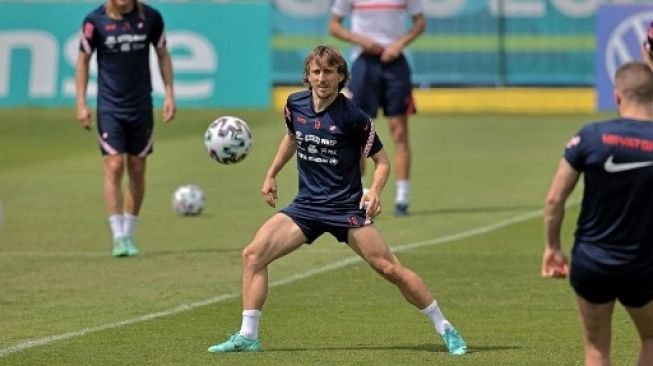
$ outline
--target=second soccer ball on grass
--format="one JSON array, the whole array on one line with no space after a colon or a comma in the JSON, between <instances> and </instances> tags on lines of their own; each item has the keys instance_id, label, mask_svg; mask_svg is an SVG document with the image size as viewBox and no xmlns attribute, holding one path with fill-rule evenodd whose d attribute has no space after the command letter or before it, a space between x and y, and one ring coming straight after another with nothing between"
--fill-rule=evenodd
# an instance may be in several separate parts
<instances>
[{"instance_id":1,"label":"second soccer ball on grass","mask_svg":"<svg viewBox=\"0 0 653 366\"><path fill-rule=\"evenodd\" d=\"M201 213L205 205L205 197L203 192L200 187L194 184L186 184L177 188L174 193L172 203L174 209L179 215L186 216L195 216Z\"/></svg>"}]
</instances>

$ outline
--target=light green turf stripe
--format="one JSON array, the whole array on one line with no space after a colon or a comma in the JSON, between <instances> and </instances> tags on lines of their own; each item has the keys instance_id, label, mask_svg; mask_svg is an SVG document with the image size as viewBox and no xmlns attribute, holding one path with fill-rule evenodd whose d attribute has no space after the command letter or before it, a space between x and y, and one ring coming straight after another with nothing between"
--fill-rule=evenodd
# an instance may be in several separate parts
<instances>
[{"instance_id":1,"label":"light green turf stripe","mask_svg":"<svg viewBox=\"0 0 653 366\"><path fill-rule=\"evenodd\" d=\"M547 52L594 52L596 45L595 37L591 35L558 36L534 35L522 36L513 35L505 38L505 49L510 52L532 51ZM499 49L499 41L496 37L490 36L466 35L424 35L410 45L411 50L424 52L429 51L435 52L448 51L456 52L481 51L494 52ZM332 44L342 48L348 48L349 44L328 36L274 36L272 40L272 50L287 51L299 51L310 49L319 44Z\"/></svg>"}]
</instances>

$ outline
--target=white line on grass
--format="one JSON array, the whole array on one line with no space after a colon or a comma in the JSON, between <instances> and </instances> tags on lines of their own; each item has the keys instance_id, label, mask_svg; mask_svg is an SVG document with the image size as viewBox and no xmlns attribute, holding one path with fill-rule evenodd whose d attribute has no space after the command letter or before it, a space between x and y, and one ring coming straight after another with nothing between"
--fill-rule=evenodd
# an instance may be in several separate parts
<instances>
[{"instance_id":1,"label":"white line on grass","mask_svg":"<svg viewBox=\"0 0 653 366\"><path fill-rule=\"evenodd\" d=\"M240 297L240 292L238 291L187 304L180 305L169 309L113 323L109 323L66 333L55 335L24 341L12 346L0 349L0 358L35 347L42 346L92 333L118 328L153 319L177 314L200 307L217 303L234 298ZM543 215L541 210L537 210L494 223L489 225L442 237L423 241L409 243L392 247L393 252L399 252L422 247L435 245L467 238L483 234ZM268 286L273 287L282 286L293 283L312 276L339 269L361 261L358 256L343 259L312 270L288 276L279 280L271 282Z\"/></svg>"}]
</instances>

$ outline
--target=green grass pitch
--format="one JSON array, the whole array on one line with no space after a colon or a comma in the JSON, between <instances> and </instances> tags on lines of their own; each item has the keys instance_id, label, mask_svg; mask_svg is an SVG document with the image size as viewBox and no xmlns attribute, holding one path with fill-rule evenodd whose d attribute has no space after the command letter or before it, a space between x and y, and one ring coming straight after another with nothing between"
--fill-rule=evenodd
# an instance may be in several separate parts
<instances>
[{"instance_id":1,"label":"green grass pitch","mask_svg":"<svg viewBox=\"0 0 653 366\"><path fill-rule=\"evenodd\" d=\"M167 126L157 121L155 151L148 162L147 193L137 232L140 257L116 260L110 256L110 236L102 196L102 168L94 134L78 128L73 109L0 109L0 198L5 212L0 234L0 365L523 365L582 365L582 343L574 295L566 281L540 279L539 268L543 239L540 209L566 140L584 123L606 115L416 115L410 122L413 147L412 216L398 220L391 215L394 187L391 179L383 195L385 212L375 221L401 260L424 278L434 292L444 312L468 341L469 353L459 358L448 355L428 321L401 298L399 293L364 264L353 259L353 253L328 235L271 265L271 287L261 324L262 353L211 355L205 349L240 327L240 251L263 221L276 211L266 206L258 189L284 130L281 112L228 110L180 110L176 120ZM253 151L241 164L220 166L209 158L203 146L203 132L213 118L223 114L235 114L248 121L255 137ZM635 363L640 342L625 312L618 306L614 321L613 358L618 365ZM186 182L201 185L207 197L206 211L199 217L177 217L171 208L173 189ZM288 203L297 191L293 159L280 175L280 206ZM568 252L578 207L570 206L564 226L564 246ZM383 118L377 127L390 155L393 150Z\"/></svg>"}]
</instances>

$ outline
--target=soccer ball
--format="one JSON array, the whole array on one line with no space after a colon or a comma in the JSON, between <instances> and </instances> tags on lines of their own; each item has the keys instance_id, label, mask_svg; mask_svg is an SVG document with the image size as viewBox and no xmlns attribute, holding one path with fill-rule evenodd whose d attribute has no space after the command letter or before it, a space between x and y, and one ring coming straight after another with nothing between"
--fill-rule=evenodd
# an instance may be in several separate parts
<instances>
[{"instance_id":1,"label":"soccer ball","mask_svg":"<svg viewBox=\"0 0 653 366\"><path fill-rule=\"evenodd\" d=\"M213 121L209 126L204 135L204 142L209 154L211 158L222 164L228 164L240 162L245 158L251 149L253 140L251 131L247 123L238 117L230 116L222 116Z\"/></svg>"},{"instance_id":2,"label":"soccer ball","mask_svg":"<svg viewBox=\"0 0 653 366\"><path fill-rule=\"evenodd\" d=\"M186 184L177 188L174 193L172 203L174 209L179 215L186 216L192 216L199 215L203 210L205 203L205 197L203 192L200 187L194 184Z\"/></svg>"}]
</instances>

